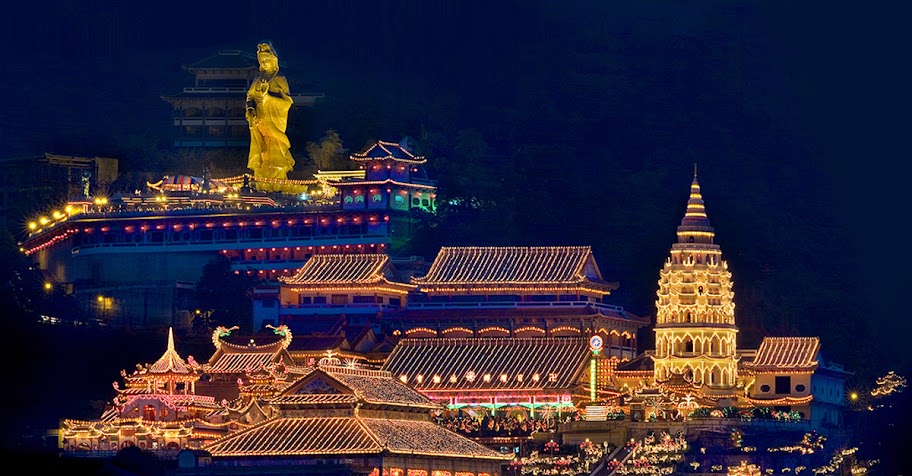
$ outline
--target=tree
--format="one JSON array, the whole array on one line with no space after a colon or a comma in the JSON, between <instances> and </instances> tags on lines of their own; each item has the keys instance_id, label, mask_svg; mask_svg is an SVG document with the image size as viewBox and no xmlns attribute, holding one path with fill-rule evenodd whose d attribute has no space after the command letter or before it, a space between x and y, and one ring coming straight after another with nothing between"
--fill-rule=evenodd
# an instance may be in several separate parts
<instances>
[{"instance_id":1,"label":"tree","mask_svg":"<svg viewBox=\"0 0 912 476\"><path fill-rule=\"evenodd\" d=\"M223 255L219 255L205 265L195 291L195 299L201 311L198 316L199 322L195 322L194 326L206 326L211 328L202 330L207 332L214 326L218 325L231 326L237 325L248 331L252 324L252 310L250 293L260 280L246 273L236 273L231 270L231 264L229 259Z\"/></svg>"},{"instance_id":2,"label":"tree","mask_svg":"<svg viewBox=\"0 0 912 476\"><path fill-rule=\"evenodd\" d=\"M342 141L338 133L334 129L329 129L321 139L319 143L312 142L308 142L305 147L308 155L317 170L343 170L348 168L348 163L344 155L344 150Z\"/></svg>"}]
</instances>

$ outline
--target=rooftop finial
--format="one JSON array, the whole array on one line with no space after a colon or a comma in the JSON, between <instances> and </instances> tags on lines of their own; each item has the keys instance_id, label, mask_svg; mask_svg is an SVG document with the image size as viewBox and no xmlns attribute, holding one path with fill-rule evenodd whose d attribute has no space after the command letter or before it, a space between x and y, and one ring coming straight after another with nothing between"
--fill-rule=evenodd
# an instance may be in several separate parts
<instances>
[{"instance_id":1,"label":"rooftop finial","mask_svg":"<svg viewBox=\"0 0 912 476\"><path fill-rule=\"evenodd\" d=\"M173 328L169 327L168 344L167 350L172 352L175 350L174 349Z\"/></svg>"},{"instance_id":2,"label":"rooftop finial","mask_svg":"<svg viewBox=\"0 0 912 476\"><path fill-rule=\"evenodd\" d=\"M697 178L697 165L698 164L694 163L694 180L698 179Z\"/></svg>"}]
</instances>

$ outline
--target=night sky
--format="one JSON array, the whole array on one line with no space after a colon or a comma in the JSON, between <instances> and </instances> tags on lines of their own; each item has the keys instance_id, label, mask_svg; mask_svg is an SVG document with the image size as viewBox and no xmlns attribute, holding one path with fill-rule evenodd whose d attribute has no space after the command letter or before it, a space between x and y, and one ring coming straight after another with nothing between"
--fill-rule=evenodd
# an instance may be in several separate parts
<instances>
[{"instance_id":1,"label":"night sky","mask_svg":"<svg viewBox=\"0 0 912 476\"><path fill-rule=\"evenodd\" d=\"M479 129L496 156L535 146L557 149L553 163L541 163L542 184L559 175L571 192L576 223L537 235L556 241L562 229L579 232L565 244L593 244L605 279L621 281L623 305L643 315L653 315L655 283L683 212L694 163L698 164L708 212L739 287L737 313L750 303L751 285L814 275L782 288L782 301L792 292L820 294L820 313L804 306L796 318L807 333L833 325L830 314L847 308L859 325L846 332L864 334L863 349L852 349L852 335L823 342L824 351L839 356L850 370L856 358L908 370L910 362L908 297L910 260L903 233L908 212L910 77L906 67L910 34L901 12L886 4L828 2L660 1L458 1L278 0L266 2L47 2L15 7L4 23L0 159L52 153L90 156L112 154L127 137L167 137L170 108L159 96L177 92L190 78L180 67L223 49L253 49L259 40L271 39L283 63L352 114L342 119L330 113L312 118L307 140L317 140L326 126L340 131L346 146L357 150L371 139L397 140L406 135L420 136L423 128L448 132L471 128ZM616 196L617 182L644 193ZM789 273L790 265L806 269L804 274Z\"/></svg>"}]
</instances>

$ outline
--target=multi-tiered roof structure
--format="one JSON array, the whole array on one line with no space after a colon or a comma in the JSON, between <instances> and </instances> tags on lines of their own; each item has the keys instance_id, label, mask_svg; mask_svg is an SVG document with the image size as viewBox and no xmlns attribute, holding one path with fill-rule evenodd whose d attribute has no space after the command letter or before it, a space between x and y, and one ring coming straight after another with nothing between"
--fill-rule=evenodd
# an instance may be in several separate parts
<instances>
[{"instance_id":1,"label":"multi-tiered roof structure","mask_svg":"<svg viewBox=\"0 0 912 476\"><path fill-rule=\"evenodd\" d=\"M322 465L337 474L387 475L398 474L460 474L468 476L492 476L500 474L502 464L513 457L493 450L431 422L431 411L440 407L420 393L398 381L388 372L343 366L341 361L330 356L323 359L314 367L288 370L301 373L278 394L265 400L265 404L278 410L278 415L212 443L204 448L223 464L242 465L296 466L305 462Z\"/></svg>"},{"instance_id":2,"label":"multi-tiered roof structure","mask_svg":"<svg viewBox=\"0 0 912 476\"><path fill-rule=\"evenodd\" d=\"M196 384L203 374L191 356L185 361L174 349L173 331L169 329L167 348L163 355L152 364L140 365L131 373L121 372L125 388L114 382L116 396L98 420L88 421L64 419L59 432L62 449L70 451L116 451L132 445L143 449L178 450L184 448L198 448L238 427L238 423L225 420L222 408L213 396L197 394Z\"/></svg>"},{"instance_id":3,"label":"multi-tiered roof structure","mask_svg":"<svg viewBox=\"0 0 912 476\"><path fill-rule=\"evenodd\" d=\"M738 379L738 361L736 339L738 330L735 321L731 274L718 246L714 242L715 232L708 218L695 171L684 218L677 229L677 242L672 245L670 255L660 273L655 332L654 378L658 382L682 379L704 389L706 395L733 396Z\"/></svg>"}]
</instances>

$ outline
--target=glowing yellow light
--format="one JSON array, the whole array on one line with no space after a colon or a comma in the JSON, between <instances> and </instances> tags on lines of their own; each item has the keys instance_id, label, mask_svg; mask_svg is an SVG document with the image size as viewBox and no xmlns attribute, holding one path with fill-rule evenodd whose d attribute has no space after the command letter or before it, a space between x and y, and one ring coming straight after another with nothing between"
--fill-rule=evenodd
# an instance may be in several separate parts
<instances>
[{"instance_id":1,"label":"glowing yellow light","mask_svg":"<svg viewBox=\"0 0 912 476\"><path fill-rule=\"evenodd\" d=\"M853 391L850 395L850 399L854 401L858 399L858 394L854 392Z\"/></svg>"},{"instance_id":2,"label":"glowing yellow light","mask_svg":"<svg viewBox=\"0 0 912 476\"><path fill-rule=\"evenodd\" d=\"M65 208L65 212L68 214L71 214L73 209L73 207L69 205L68 204Z\"/></svg>"},{"instance_id":3,"label":"glowing yellow light","mask_svg":"<svg viewBox=\"0 0 912 476\"><path fill-rule=\"evenodd\" d=\"M53 288L53 284L49 282L45 282L44 285L44 289L49 291L50 290Z\"/></svg>"},{"instance_id":4,"label":"glowing yellow light","mask_svg":"<svg viewBox=\"0 0 912 476\"><path fill-rule=\"evenodd\" d=\"M30 230L34 230L37 228L38 224L35 222L30 222L29 221L28 226Z\"/></svg>"},{"instance_id":5,"label":"glowing yellow light","mask_svg":"<svg viewBox=\"0 0 912 476\"><path fill-rule=\"evenodd\" d=\"M39 219L39 223L42 225L44 225L48 223L49 221L49 219L45 217L40 217Z\"/></svg>"},{"instance_id":6,"label":"glowing yellow light","mask_svg":"<svg viewBox=\"0 0 912 476\"><path fill-rule=\"evenodd\" d=\"M104 301L104 297L100 295L97 297L97 301L99 302L103 302Z\"/></svg>"},{"instance_id":7,"label":"glowing yellow light","mask_svg":"<svg viewBox=\"0 0 912 476\"><path fill-rule=\"evenodd\" d=\"M60 219L63 215L62 213L58 211L54 211L53 213L53 217L56 219Z\"/></svg>"}]
</instances>

